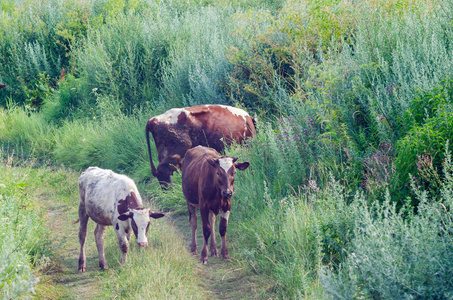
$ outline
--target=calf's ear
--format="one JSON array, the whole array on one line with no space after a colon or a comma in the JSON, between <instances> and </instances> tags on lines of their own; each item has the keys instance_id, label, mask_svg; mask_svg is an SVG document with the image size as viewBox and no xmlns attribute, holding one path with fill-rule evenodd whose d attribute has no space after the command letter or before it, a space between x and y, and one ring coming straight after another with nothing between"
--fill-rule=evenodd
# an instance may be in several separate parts
<instances>
[{"instance_id":1,"label":"calf's ear","mask_svg":"<svg viewBox=\"0 0 453 300\"><path fill-rule=\"evenodd\" d=\"M133 213L129 211L130 212L127 212L118 216L118 219L122 221L126 221L128 218L132 218L133 217Z\"/></svg>"},{"instance_id":2,"label":"calf's ear","mask_svg":"<svg viewBox=\"0 0 453 300\"><path fill-rule=\"evenodd\" d=\"M149 216L155 219L161 218L162 217L166 215L162 213L160 213L150 211L149 214Z\"/></svg>"},{"instance_id":3,"label":"calf's ear","mask_svg":"<svg viewBox=\"0 0 453 300\"><path fill-rule=\"evenodd\" d=\"M235 167L240 170L242 171L248 168L250 164L249 162L237 162L239 163L235 163Z\"/></svg>"}]
</instances>

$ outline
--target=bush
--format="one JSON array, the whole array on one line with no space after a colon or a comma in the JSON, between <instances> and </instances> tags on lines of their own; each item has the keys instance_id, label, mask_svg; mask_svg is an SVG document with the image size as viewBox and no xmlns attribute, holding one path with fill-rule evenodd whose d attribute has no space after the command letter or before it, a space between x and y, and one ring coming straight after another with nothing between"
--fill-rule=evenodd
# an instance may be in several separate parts
<instances>
[{"instance_id":1,"label":"bush","mask_svg":"<svg viewBox=\"0 0 453 300\"><path fill-rule=\"evenodd\" d=\"M249 182L244 184L248 186L247 190L241 189L241 185L237 187L235 199L243 199L235 212L239 215L234 219L240 219L230 227L240 226L236 230L241 233L238 237L241 245L240 252L244 262L252 267L256 272L266 274L272 278L274 284L270 292L277 294L279 298L293 298L320 297L321 293L317 288L317 273L321 265L326 265L337 268L344 258L343 248L351 242L354 224L347 201L347 195L342 186L332 180L329 186L324 192L314 185L302 187L298 196L291 196L283 198L271 198L264 182L265 191L263 197L256 197Z\"/></svg>"},{"instance_id":2,"label":"bush","mask_svg":"<svg viewBox=\"0 0 453 300\"><path fill-rule=\"evenodd\" d=\"M423 126L416 126L408 132L406 136L398 142L397 147L398 155L395 161L396 168L398 176L394 181L393 190L398 196L399 201L403 200L405 195L409 192L409 186L401 184L408 181L410 173L415 181L419 184L430 190L432 196L438 194L438 190L440 186L440 181L442 177L441 168L446 148L446 143L453 133L453 115L449 113L442 116L429 119ZM452 150L451 145L449 150Z\"/></svg>"},{"instance_id":3,"label":"bush","mask_svg":"<svg viewBox=\"0 0 453 300\"><path fill-rule=\"evenodd\" d=\"M223 87L226 81L228 74L232 67L228 62L225 56L226 48L233 43L230 33L229 16L231 12L227 9L208 8L202 8L195 12L189 11L171 21L178 25L172 28L174 35L174 41L169 49L168 58L162 71L162 86L159 101L171 107L190 106L204 104L227 104L227 99Z\"/></svg>"},{"instance_id":4,"label":"bush","mask_svg":"<svg viewBox=\"0 0 453 300\"><path fill-rule=\"evenodd\" d=\"M432 299L446 299L452 297L453 281L451 274L453 267L452 261L453 245L451 236L453 199L451 193L453 186L453 167L449 150L447 151L444 167L445 178L442 182L440 202L429 198L428 193L423 192L412 183L419 204L418 215L412 215L410 207L406 207L397 212L396 205L391 202L388 193L383 204L376 202L369 206L364 199L360 197L354 209L356 223L354 232L355 238L352 243L347 249L348 257L337 272L325 267L321 277L324 288L333 298L348 299L361 299L365 298L384 299L405 299L409 298Z\"/></svg>"},{"instance_id":5,"label":"bush","mask_svg":"<svg viewBox=\"0 0 453 300\"><path fill-rule=\"evenodd\" d=\"M412 126L412 127L403 138L399 140L396 146L397 154L395 163L398 176L395 179L393 185L393 192L398 195L400 202L409 192L409 186L401 184L409 181L409 174L411 174L418 184L422 185L425 189L430 190L431 196L437 195L440 187L440 183L442 176L442 165L446 148L446 143L453 133L453 109L451 80L444 80L438 87L426 92L421 92L417 98L415 98L411 107L406 114L406 122Z\"/></svg>"}]
</instances>

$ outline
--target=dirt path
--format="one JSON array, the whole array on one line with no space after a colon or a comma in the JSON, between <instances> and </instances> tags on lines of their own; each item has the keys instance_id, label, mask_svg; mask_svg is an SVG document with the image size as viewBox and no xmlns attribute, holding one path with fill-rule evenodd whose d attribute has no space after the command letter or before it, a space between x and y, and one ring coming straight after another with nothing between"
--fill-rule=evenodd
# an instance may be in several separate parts
<instances>
[{"instance_id":1,"label":"dirt path","mask_svg":"<svg viewBox=\"0 0 453 300\"><path fill-rule=\"evenodd\" d=\"M200 264L200 275L204 277L204 283L203 288L209 290L212 294L214 299L251 299L266 298L264 295L269 283L265 279L254 274L245 266L240 263L235 257L234 240L229 239L227 234L227 242L229 248L230 260L223 260L221 256L208 258L208 264L204 265ZM191 233L188 218L188 214L180 213L173 217L175 227L184 237L187 251L189 251ZM197 211L198 217L197 239L198 249L198 254L192 258L198 261L200 257L201 248L203 244L201 219ZM218 233L218 227L219 221L217 220L216 225L217 235L216 235L218 247L220 247L220 236Z\"/></svg>"},{"instance_id":2,"label":"dirt path","mask_svg":"<svg viewBox=\"0 0 453 300\"><path fill-rule=\"evenodd\" d=\"M39 200L46 209L48 222L52 232L50 234L55 237L52 245L60 245L55 248L58 264L57 268L49 274L47 279L53 281L54 288L58 291L59 299L101 299L100 293L103 285L102 277L109 276L109 271L102 272L99 268L96 247L92 245L86 247L87 255L87 271L81 274L77 273L78 265L79 246L78 239L78 224L73 224L77 219L77 206L58 201L51 196L43 194L38 196ZM207 265L198 265L195 272L203 277L201 288L205 290L208 299L250 299L263 298L263 293L266 287L265 281L249 271L235 259L234 241L229 241L231 260L224 261L219 257L214 258L210 257ZM180 234L185 241L187 252L189 247L190 231L187 213L180 212L173 214L165 221L169 223L167 228L172 228ZM88 235L89 243L93 245L94 222L89 222ZM200 252L202 243L201 224L199 224L197 235ZM199 255L192 258L198 262ZM217 243L220 245L219 235Z\"/></svg>"},{"instance_id":3,"label":"dirt path","mask_svg":"<svg viewBox=\"0 0 453 300\"><path fill-rule=\"evenodd\" d=\"M62 204L43 200L48 210L47 216L53 236L55 237L54 245L62 245L56 249L58 264L58 271L52 274L53 279L56 285L56 289L60 290L62 295L62 299L97 299L97 293L101 284L101 273L98 268L97 253L95 247L87 247L87 271L81 274L77 273L78 267L79 245L78 240L78 224L74 224L77 214L75 208L67 204ZM89 222L88 233L94 232L94 222ZM92 237L90 233L88 237Z\"/></svg>"}]
</instances>

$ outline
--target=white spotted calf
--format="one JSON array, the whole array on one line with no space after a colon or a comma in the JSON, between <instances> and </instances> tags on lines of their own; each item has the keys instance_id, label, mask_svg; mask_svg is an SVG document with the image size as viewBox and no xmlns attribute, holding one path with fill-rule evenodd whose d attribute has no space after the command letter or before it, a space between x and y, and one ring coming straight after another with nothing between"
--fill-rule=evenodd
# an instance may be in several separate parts
<instances>
[{"instance_id":1,"label":"white spotted calf","mask_svg":"<svg viewBox=\"0 0 453 300\"><path fill-rule=\"evenodd\" d=\"M122 253L120 261L121 265L126 262L130 238L133 232L136 238L137 244L141 247L147 247L148 241L146 236L150 223L150 217L157 219L164 216L164 214L152 212L147 208L143 207L141 197L135 184L132 179L124 175L117 174L110 170L106 170L96 167L89 167L79 178L79 190L80 194L79 211L78 209L80 222L79 233L80 251L78 272L84 272L86 269L85 244L86 242L87 224L90 217L97 225L94 233L99 256L99 265L101 269L107 269L107 264L104 252L104 240L106 228L113 225L118 241Z\"/></svg>"}]
</instances>

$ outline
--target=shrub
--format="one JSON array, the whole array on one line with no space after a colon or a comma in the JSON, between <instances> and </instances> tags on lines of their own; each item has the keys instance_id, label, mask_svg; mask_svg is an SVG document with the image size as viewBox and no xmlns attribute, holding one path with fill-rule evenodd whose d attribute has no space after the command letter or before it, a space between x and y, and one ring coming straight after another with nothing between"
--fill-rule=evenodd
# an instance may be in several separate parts
<instances>
[{"instance_id":1,"label":"shrub","mask_svg":"<svg viewBox=\"0 0 453 300\"><path fill-rule=\"evenodd\" d=\"M237 210L239 220L231 228L238 226L241 248L240 252L244 262L252 267L255 272L266 274L272 278L274 284L270 291L280 298L291 298L318 297L322 295L317 288L317 273L320 266L327 265L336 268L344 259L343 249L351 241L354 222L347 203L347 196L342 186L332 180L326 191L322 191L314 184L301 187L299 195L282 198L272 198L264 182L264 197L258 197L250 194L251 183L245 183L248 187L247 192L238 185L235 198L243 199Z\"/></svg>"},{"instance_id":2,"label":"shrub","mask_svg":"<svg viewBox=\"0 0 453 300\"><path fill-rule=\"evenodd\" d=\"M446 143L453 133L453 115L449 113L442 116L431 118L422 126L416 126L408 132L406 136L398 142L397 147L398 155L395 160L395 163L398 176L394 181L393 187L395 192L399 197L400 202L409 191L409 186L401 184L409 180L409 174L416 177L414 179L420 184L431 191L432 196L437 195L441 176L441 166L444 159L444 155L446 148ZM449 150L452 150L451 145Z\"/></svg>"},{"instance_id":3,"label":"shrub","mask_svg":"<svg viewBox=\"0 0 453 300\"><path fill-rule=\"evenodd\" d=\"M418 96L414 99L413 103L405 116L406 122L412 126L412 127L403 138L399 140L396 146L397 154L395 162L398 175L395 179L393 185L393 190L398 196L400 201L409 191L409 186L401 184L409 181L409 173L413 176L417 183L424 186L428 190L430 190L431 196L438 194L438 190L440 186L440 180L443 175L441 171L444 158L446 143L453 133L453 116L452 93L451 80L443 80L440 85L426 92L420 92Z\"/></svg>"},{"instance_id":4,"label":"shrub","mask_svg":"<svg viewBox=\"0 0 453 300\"><path fill-rule=\"evenodd\" d=\"M451 276L453 245L451 236L452 220L451 208L453 204L451 191L453 187L452 173L453 169L450 153L447 151L444 167L445 178L442 182L440 202L429 198L428 193L423 192L412 183L419 205L418 215L412 215L410 207L406 207L398 212L395 204L391 202L388 193L383 203L376 202L369 206L363 197L359 197L359 205L355 206L355 217L356 223L354 233L355 237L351 245L347 249L348 257L337 272L325 267L321 276L323 286L328 294L337 299L361 299L365 298L384 299L406 298L437 299L451 298L453 285L453 280Z\"/></svg>"},{"instance_id":5,"label":"shrub","mask_svg":"<svg viewBox=\"0 0 453 300\"><path fill-rule=\"evenodd\" d=\"M207 7L194 12L189 11L171 21L178 25L171 29L174 34L174 40L169 50L168 57L162 71L162 86L159 101L171 107L189 106L203 104L227 104L227 99L223 88L231 67L225 56L226 48L233 43L230 34L229 16L231 11Z\"/></svg>"}]
</instances>

